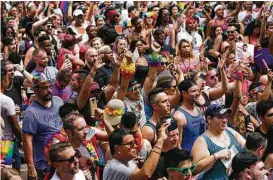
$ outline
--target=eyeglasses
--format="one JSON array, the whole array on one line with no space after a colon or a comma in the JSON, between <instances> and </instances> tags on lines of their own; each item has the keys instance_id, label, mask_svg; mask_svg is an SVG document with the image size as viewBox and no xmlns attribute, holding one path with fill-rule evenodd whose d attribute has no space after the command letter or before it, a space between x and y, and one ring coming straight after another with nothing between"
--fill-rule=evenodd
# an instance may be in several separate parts
<instances>
[{"instance_id":1,"label":"eyeglasses","mask_svg":"<svg viewBox=\"0 0 273 180\"><path fill-rule=\"evenodd\" d=\"M52 28L54 26L50 25L47 25L47 28Z\"/></svg>"},{"instance_id":2,"label":"eyeglasses","mask_svg":"<svg viewBox=\"0 0 273 180\"><path fill-rule=\"evenodd\" d=\"M232 34L236 31L227 31L227 34Z\"/></svg>"},{"instance_id":3,"label":"eyeglasses","mask_svg":"<svg viewBox=\"0 0 273 180\"><path fill-rule=\"evenodd\" d=\"M40 87L39 86L37 87L45 91L49 89L52 89L53 85L48 85L50 86Z\"/></svg>"},{"instance_id":4,"label":"eyeglasses","mask_svg":"<svg viewBox=\"0 0 273 180\"><path fill-rule=\"evenodd\" d=\"M211 76L210 79L212 80L216 78L218 76L215 75L213 76Z\"/></svg>"},{"instance_id":5,"label":"eyeglasses","mask_svg":"<svg viewBox=\"0 0 273 180\"><path fill-rule=\"evenodd\" d=\"M135 140L133 141L131 141L127 143L121 144L120 145L120 146L125 145L130 145L130 148L133 148L136 144Z\"/></svg>"},{"instance_id":6,"label":"eyeglasses","mask_svg":"<svg viewBox=\"0 0 273 180\"><path fill-rule=\"evenodd\" d=\"M183 168L173 168L175 167L168 168L175 171L179 171L182 175L188 175L190 171L192 173L195 169L196 168L196 164L192 164L192 166Z\"/></svg>"},{"instance_id":7,"label":"eyeglasses","mask_svg":"<svg viewBox=\"0 0 273 180\"><path fill-rule=\"evenodd\" d=\"M75 149L75 154L71 157L68 159L54 161L56 162L63 162L67 161L69 163L74 163L76 158L77 158L77 159L81 157L81 154L79 150Z\"/></svg>"}]
</instances>

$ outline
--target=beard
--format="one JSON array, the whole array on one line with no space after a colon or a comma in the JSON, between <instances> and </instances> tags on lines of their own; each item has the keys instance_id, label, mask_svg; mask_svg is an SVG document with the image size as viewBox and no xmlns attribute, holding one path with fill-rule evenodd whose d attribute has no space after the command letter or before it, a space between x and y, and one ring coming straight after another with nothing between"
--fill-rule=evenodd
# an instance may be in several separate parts
<instances>
[{"instance_id":1,"label":"beard","mask_svg":"<svg viewBox=\"0 0 273 180\"><path fill-rule=\"evenodd\" d=\"M40 98L44 101L51 101L53 96L53 95L50 91L49 93L42 97Z\"/></svg>"}]
</instances>

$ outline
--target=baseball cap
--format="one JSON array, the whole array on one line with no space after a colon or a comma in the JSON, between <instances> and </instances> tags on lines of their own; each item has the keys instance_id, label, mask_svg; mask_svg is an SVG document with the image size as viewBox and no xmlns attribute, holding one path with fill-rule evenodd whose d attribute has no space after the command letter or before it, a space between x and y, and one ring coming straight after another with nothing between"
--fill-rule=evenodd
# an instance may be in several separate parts
<instances>
[{"instance_id":1,"label":"baseball cap","mask_svg":"<svg viewBox=\"0 0 273 180\"><path fill-rule=\"evenodd\" d=\"M186 24L188 24L192 22L195 23L196 21L197 20L192 17L190 17L186 19Z\"/></svg>"},{"instance_id":2,"label":"baseball cap","mask_svg":"<svg viewBox=\"0 0 273 180\"><path fill-rule=\"evenodd\" d=\"M81 9L77 9L73 12L73 16L76 16L83 15L83 11Z\"/></svg>"},{"instance_id":3,"label":"baseball cap","mask_svg":"<svg viewBox=\"0 0 273 180\"><path fill-rule=\"evenodd\" d=\"M230 113L233 111L229 108L225 108L225 106L216 104L211 104L207 109L205 113L207 115L205 116L210 116L212 117L227 114L225 113Z\"/></svg>"},{"instance_id":4,"label":"baseball cap","mask_svg":"<svg viewBox=\"0 0 273 180\"><path fill-rule=\"evenodd\" d=\"M48 83L53 84L55 80L53 79L47 79L46 75L43 73L39 73L35 75L34 74L33 81L34 86L32 87L37 87L39 85L43 83L50 82Z\"/></svg>"},{"instance_id":5,"label":"baseball cap","mask_svg":"<svg viewBox=\"0 0 273 180\"><path fill-rule=\"evenodd\" d=\"M231 180L236 179L236 178L240 172L244 171L244 170L249 168L254 165L261 160L257 157L257 156L250 152L241 152L237 154L236 154L233 159L232 162L232 168L233 172L230 174L229 179Z\"/></svg>"}]
</instances>

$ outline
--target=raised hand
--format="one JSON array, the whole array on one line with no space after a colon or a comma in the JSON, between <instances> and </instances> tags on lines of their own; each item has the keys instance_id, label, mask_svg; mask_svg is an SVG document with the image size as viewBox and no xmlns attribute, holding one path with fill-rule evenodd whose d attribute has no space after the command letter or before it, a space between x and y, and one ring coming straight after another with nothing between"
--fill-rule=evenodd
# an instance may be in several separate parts
<instances>
[{"instance_id":1,"label":"raised hand","mask_svg":"<svg viewBox=\"0 0 273 180\"><path fill-rule=\"evenodd\" d=\"M94 63L94 67L93 65L94 70L98 70L99 69L105 65L106 64L101 62L103 61L99 60L96 60Z\"/></svg>"},{"instance_id":2,"label":"raised hand","mask_svg":"<svg viewBox=\"0 0 273 180\"><path fill-rule=\"evenodd\" d=\"M157 42L153 42L151 45L152 50L155 52L159 53L161 49L161 47Z\"/></svg>"},{"instance_id":3,"label":"raised hand","mask_svg":"<svg viewBox=\"0 0 273 180\"><path fill-rule=\"evenodd\" d=\"M166 140L168 136L167 135L166 133L167 129L170 125L170 123L169 123L165 122L167 123L162 124L159 130L158 131L158 139L162 138L160 139L165 140Z\"/></svg>"},{"instance_id":4,"label":"raised hand","mask_svg":"<svg viewBox=\"0 0 273 180\"><path fill-rule=\"evenodd\" d=\"M14 64L15 69L20 72L22 72L24 70L23 66L22 66L18 64Z\"/></svg>"}]
</instances>

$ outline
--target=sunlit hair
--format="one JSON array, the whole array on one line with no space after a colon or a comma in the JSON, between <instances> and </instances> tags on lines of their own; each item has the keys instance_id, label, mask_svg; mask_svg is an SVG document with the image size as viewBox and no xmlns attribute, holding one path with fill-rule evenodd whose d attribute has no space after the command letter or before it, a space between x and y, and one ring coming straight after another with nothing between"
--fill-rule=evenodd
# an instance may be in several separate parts
<instances>
[{"instance_id":1,"label":"sunlit hair","mask_svg":"<svg viewBox=\"0 0 273 180\"><path fill-rule=\"evenodd\" d=\"M195 58L194 53L193 55L193 51L192 44L188 41L184 39L181 39L181 40L176 48L177 56L181 57L182 55L181 49L182 43L188 43L190 47L189 59L190 58Z\"/></svg>"}]
</instances>

